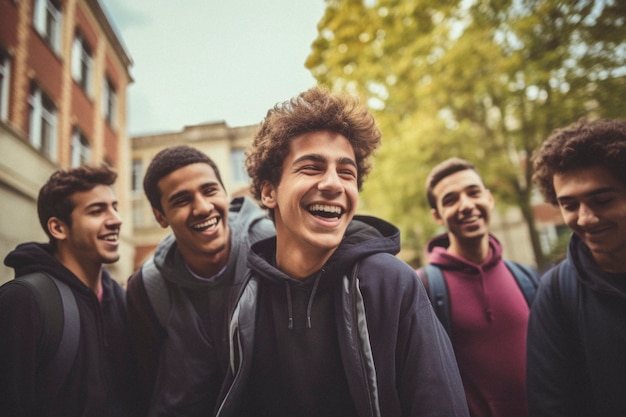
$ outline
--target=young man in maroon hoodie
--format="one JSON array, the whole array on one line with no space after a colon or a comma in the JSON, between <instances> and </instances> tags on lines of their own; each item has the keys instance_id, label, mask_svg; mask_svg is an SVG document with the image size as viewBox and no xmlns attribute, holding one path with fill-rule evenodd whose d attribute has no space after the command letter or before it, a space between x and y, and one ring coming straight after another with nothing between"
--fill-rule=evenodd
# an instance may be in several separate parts
<instances>
[{"instance_id":1,"label":"young man in maroon hoodie","mask_svg":"<svg viewBox=\"0 0 626 417\"><path fill-rule=\"evenodd\" d=\"M525 338L531 300L536 286L534 271L503 260L501 243L488 231L495 200L472 163L459 158L450 158L433 168L427 180L427 198L435 221L446 228L447 232L431 240L428 245L429 265L417 271L424 281L438 316L448 330L460 370L471 415L475 417L527 417L525 385ZM444 289L437 293L436 277ZM522 289L530 287L527 295Z\"/></svg>"}]
</instances>

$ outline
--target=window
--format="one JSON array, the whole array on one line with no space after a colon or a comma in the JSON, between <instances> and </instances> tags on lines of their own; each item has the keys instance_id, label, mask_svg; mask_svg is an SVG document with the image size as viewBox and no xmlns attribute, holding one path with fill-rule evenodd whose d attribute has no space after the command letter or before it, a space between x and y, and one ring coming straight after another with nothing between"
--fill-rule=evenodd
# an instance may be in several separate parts
<instances>
[{"instance_id":1,"label":"window","mask_svg":"<svg viewBox=\"0 0 626 417\"><path fill-rule=\"evenodd\" d=\"M232 149L231 152L232 174L233 182L236 183L248 182L248 176L245 167L245 149L241 148L236 149Z\"/></svg>"},{"instance_id":2,"label":"window","mask_svg":"<svg viewBox=\"0 0 626 417\"><path fill-rule=\"evenodd\" d=\"M131 191L135 194L141 193L142 189L142 159L133 159L132 164L132 169L131 176L132 174L131 183Z\"/></svg>"},{"instance_id":3,"label":"window","mask_svg":"<svg viewBox=\"0 0 626 417\"><path fill-rule=\"evenodd\" d=\"M9 93L10 83L10 74L11 62L10 57L6 51L0 49L0 120L4 121L8 120Z\"/></svg>"},{"instance_id":4,"label":"window","mask_svg":"<svg viewBox=\"0 0 626 417\"><path fill-rule=\"evenodd\" d=\"M116 118L115 118L117 106L117 95L114 87L110 80L105 76L102 98L102 112L105 119L112 127L115 126Z\"/></svg>"},{"instance_id":5,"label":"window","mask_svg":"<svg viewBox=\"0 0 626 417\"><path fill-rule=\"evenodd\" d=\"M72 133L71 156L71 163L72 167L76 167L86 163L90 162L91 156L91 148L88 140L82 132L78 128L74 128Z\"/></svg>"},{"instance_id":6,"label":"window","mask_svg":"<svg viewBox=\"0 0 626 417\"><path fill-rule=\"evenodd\" d=\"M57 124L56 107L50 98L33 82L31 84L29 100L29 139L31 144L55 162L57 158L56 152L57 150L57 133L56 135Z\"/></svg>"},{"instance_id":7,"label":"window","mask_svg":"<svg viewBox=\"0 0 626 417\"><path fill-rule=\"evenodd\" d=\"M92 96L91 84L92 84L91 80L93 71L93 63L91 49L81 34L78 31L75 36L72 51L72 75L74 79L89 96Z\"/></svg>"},{"instance_id":8,"label":"window","mask_svg":"<svg viewBox=\"0 0 626 417\"><path fill-rule=\"evenodd\" d=\"M48 0L35 0L34 5L34 9L33 22L36 29L40 34L48 43L56 53L60 53L61 27L62 15L58 1Z\"/></svg>"}]
</instances>

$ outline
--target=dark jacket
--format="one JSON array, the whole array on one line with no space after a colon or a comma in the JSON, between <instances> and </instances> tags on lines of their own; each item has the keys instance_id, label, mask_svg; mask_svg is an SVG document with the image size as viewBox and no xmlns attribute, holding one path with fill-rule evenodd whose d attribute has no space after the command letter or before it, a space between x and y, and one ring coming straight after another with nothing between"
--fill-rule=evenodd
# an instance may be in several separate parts
<instances>
[{"instance_id":1,"label":"dark jacket","mask_svg":"<svg viewBox=\"0 0 626 417\"><path fill-rule=\"evenodd\" d=\"M34 272L44 272L67 284L75 297L80 317L80 337L75 360L52 408L42 409L43 405L53 403L49 397L53 387L42 378L42 368L48 362L42 357L45 333L41 309L31 291L13 281L6 282L0 289L0 378L0 411L2 415L11 416L115 417L136 415L131 406L134 370L131 360L123 291L119 285L113 281L105 269L102 274L103 299L101 303L95 294L53 256L50 246L46 244L26 243L20 245L6 257L5 264L15 269L15 275L20 276Z\"/></svg>"},{"instance_id":2,"label":"dark jacket","mask_svg":"<svg viewBox=\"0 0 626 417\"><path fill-rule=\"evenodd\" d=\"M164 280L169 302L167 322L163 327L157 317L146 292L143 267L128 280L127 298L134 348L140 369L142 414L153 416L207 416L212 412L228 361L227 326L228 308L234 304L246 270L246 255L252 242L275 234L273 223L256 203L247 198L236 198L230 204L228 218L231 248L226 269L218 276L206 279L191 274L180 254L173 235L168 236L158 247L151 260L156 267L153 278Z\"/></svg>"},{"instance_id":3,"label":"dark jacket","mask_svg":"<svg viewBox=\"0 0 626 417\"><path fill-rule=\"evenodd\" d=\"M542 277L539 289L531 310L528 334L527 388L530 415L534 417L554 416L573 417L619 417L626 416L626 273L616 274L603 272L593 259L588 247L574 234L569 243L567 258L558 273L562 280L576 280L570 285L561 284L557 286L552 283L557 276L552 269Z\"/></svg>"},{"instance_id":4,"label":"dark jacket","mask_svg":"<svg viewBox=\"0 0 626 417\"><path fill-rule=\"evenodd\" d=\"M423 286L412 269L393 255L399 251L399 231L390 224L372 217L356 216L339 247L320 271L308 279L296 280L279 271L274 264L275 237L253 245L248 261L252 271L235 309L230 326L231 357L229 371L221 398L218 416L271 415L275 417L291 415L398 416L467 416L468 412L459 373L448 337L433 312Z\"/></svg>"}]
</instances>

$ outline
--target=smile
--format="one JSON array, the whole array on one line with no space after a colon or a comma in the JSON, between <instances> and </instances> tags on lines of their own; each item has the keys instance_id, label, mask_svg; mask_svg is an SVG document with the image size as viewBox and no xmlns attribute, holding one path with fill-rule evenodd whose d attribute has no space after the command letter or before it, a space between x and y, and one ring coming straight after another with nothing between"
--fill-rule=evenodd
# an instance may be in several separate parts
<instances>
[{"instance_id":1,"label":"smile","mask_svg":"<svg viewBox=\"0 0 626 417\"><path fill-rule=\"evenodd\" d=\"M199 231L203 231L216 226L218 222L218 217L214 217L201 223L192 226L193 229Z\"/></svg>"},{"instance_id":2,"label":"smile","mask_svg":"<svg viewBox=\"0 0 626 417\"><path fill-rule=\"evenodd\" d=\"M311 204L307 209L311 214L322 217L327 218L339 218L342 214L342 208L338 206L329 205L325 204Z\"/></svg>"}]
</instances>

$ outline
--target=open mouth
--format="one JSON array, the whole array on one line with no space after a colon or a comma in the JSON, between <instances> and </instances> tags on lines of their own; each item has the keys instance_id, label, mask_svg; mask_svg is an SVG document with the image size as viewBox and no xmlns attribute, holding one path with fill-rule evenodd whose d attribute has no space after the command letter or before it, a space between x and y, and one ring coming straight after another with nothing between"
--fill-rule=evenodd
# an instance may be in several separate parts
<instances>
[{"instance_id":1,"label":"open mouth","mask_svg":"<svg viewBox=\"0 0 626 417\"><path fill-rule=\"evenodd\" d=\"M472 223L479 220L480 218L480 216L476 215L475 216L471 216L466 218L461 219L460 222L461 224L465 224Z\"/></svg>"},{"instance_id":2,"label":"open mouth","mask_svg":"<svg viewBox=\"0 0 626 417\"><path fill-rule=\"evenodd\" d=\"M197 231L204 231L217 226L219 219L218 217L215 217L208 219L205 221L192 226L193 229Z\"/></svg>"},{"instance_id":3,"label":"open mouth","mask_svg":"<svg viewBox=\"0 0 626 417\"><path fill-rule=\"evenodd\" d=\"M117 234L111 234L100 237L100 239L101 239L108 242L117 242L119 239L119 235Z\"/></svg>"},{"instance_id":4,"label":"open mouth","mask_svg":"<svg viewBox=\"0 0 626 417\"><path fill-rule=\"evenodd\" d=\"M337 206L321 204L312 204L307 208L309 212L315 216L331 219L333 218L337 218L341 217L343 211L341 207Z\"/></svg>"}]
</instances>

